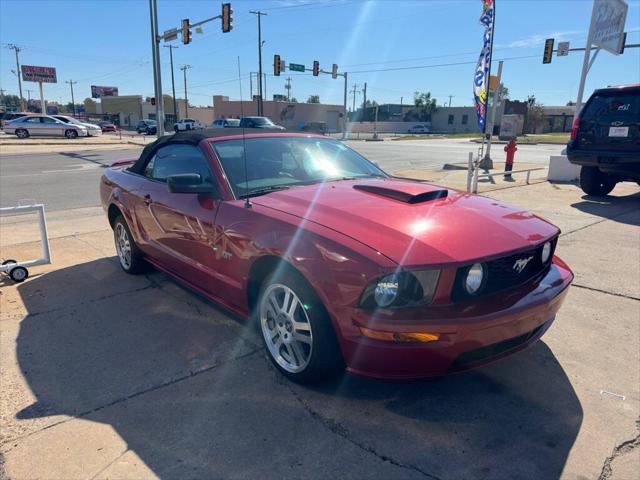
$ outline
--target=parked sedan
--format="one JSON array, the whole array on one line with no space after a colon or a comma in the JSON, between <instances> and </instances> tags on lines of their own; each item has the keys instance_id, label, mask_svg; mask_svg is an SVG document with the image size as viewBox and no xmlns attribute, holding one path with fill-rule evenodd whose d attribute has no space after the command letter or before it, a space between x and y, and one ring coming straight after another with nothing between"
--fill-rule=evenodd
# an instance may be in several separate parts
<instances>
[{"instance_id":1,"label":"parked sedan","mask_svg":"<svg viewBox=\"0 0 640 480\"><path fill-rule=\"evenodd\" d=\"M244 117L240 119L240 127L249 128L267 129L274 130L285 130L285 127L275 124L269 117Z\"/></svg>"},{"instance_id":2,"label":"parked sedan","mask_svg":"<svg viewBox=\"0 0 640 480\"><path fill-rule=\"evenodd\" d=\"M157 122L154 120L147 119L139 121L136 127L136 133L144 133L148 134L155 133L157 126Z\"/></svg>"},{"instance_id":3,"label":"parked sedan","mask_svg":"<svg viewBox=\"0 0 640 480\"><path fill-rule=\"evenodd\" d=\"M212 123L211 127L214 128L230 128L239 127L240 125L240 119L226 118L227 119L222 118L224 119L218 119L213 122Z\"/></svg>"},{"instance_id":4,"label":"parked sedan","mask_svg":"<svg viewBox=\"0 0 640 480\"><path fill-rule=\"evenodd\" d=\"M426 125L414 125L408 129L408 133L411 134L429 133L430 131L429 127Z\"/></svg>"},{"instance_id":5,"label":"parked sedan","mask_svg":"<svg viewBox=\"0 0 640 480\"><path fill-rule=\"evenodd\" d=\"M100 126L86 122L83 122L73 117L62 115L52 115L52 117L67 124L71 124L80 125L86 127L87 129L88 136L100 136L102 133Z\"/></svg>"},{"instance_id":6,"label":"parked sedan","mask_svg":"<svg viewBox=\"0 0 640 480\"><path fill-rule=\"evenodd\" d=\"M174 124L174 132L193 130L200 130L205 128L204 124L203 124L198 120L193 119L189 118L184 118Z\"/></svg>"},{"instance_id":7,"label":"parked sedan","mask_svg":"<svg viewBox=\"0 0 640 480\"><path fill-rule=\"evenodd\" d=\"M128 273L140 273L149 263L258 326L269 357L277 369L295 382L320 380L345 368L354 373L381 378L416 378L466 370L509 355L536 343L551 325L574 277L568 266L554 254L560 230L534 214L485 198L420 182L391 177L362 156L335 139L311 134L264 132L243 135L242 129L215 129L166 136L147 146L137 160L120 162L104 172L100 187L101 200L114 232L115 246L121 268Z\"/></svg>"},{"instance_id":8,"label":"parked sedan","mask_svg":"<svg viewBox=\"0 0 640 480\"><path fill-rule=\"evenodd\" d=\"M71 139L81 136L88 136L88 129L81 125L65 123L51 116L39 115L31 115L16 119L7 123L4 128L5 133L10 134L14 134L19 138L27 138L31 136L54 136L65 137Z\"/></svg>"},{"instance_id":9,"label":"parked sedan","mask_svg":"<svg viewBox=\"0 0 640 480\"><path fill-rule=\"evenodd\" d=\"M109 121L103 121L98 121L96 125L100 126L102 132L117 132L117 128L116 125Z\"/></svg>"}]
</instances>

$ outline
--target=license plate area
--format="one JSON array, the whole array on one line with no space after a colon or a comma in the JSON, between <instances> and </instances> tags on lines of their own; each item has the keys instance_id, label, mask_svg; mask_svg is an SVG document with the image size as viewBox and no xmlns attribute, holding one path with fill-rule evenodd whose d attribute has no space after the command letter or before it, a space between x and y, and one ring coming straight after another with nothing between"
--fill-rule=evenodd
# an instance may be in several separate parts
<instances>
[{"instance_id":1,"label":"license plate area","mask_svg":"<svg viewBox=\"0 0 640 480\"><path fill-rule=\"evenodd\" d=\"M609 127L609 132L608 136L611 137L628 137L629 128L628 126L626 127Z\"/></svg>"}]
</instances>

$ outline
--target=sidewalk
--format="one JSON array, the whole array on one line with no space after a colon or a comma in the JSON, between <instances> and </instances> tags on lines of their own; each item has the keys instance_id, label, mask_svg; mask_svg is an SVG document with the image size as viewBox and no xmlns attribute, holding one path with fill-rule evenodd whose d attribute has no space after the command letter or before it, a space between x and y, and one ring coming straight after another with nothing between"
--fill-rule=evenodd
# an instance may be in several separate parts
<instances>
[{"instance_id":1,"label":"sidewalk","mask_svg":"<svg viewBox=\"0 0 640 480\"><path fill-rule=\"evenodd\" d=\"M95 137L79 137L75 139L36 137L25 139L19 139L11 135L0 135L0 153L5 154L30 153L43 153L74 150L74 151L131 148L132 145L143 146L155 140L156 136L136 135L132 135L129 133L121 135L108 133Z\"/></svg>"},{"instance_id":2,"label":"sidewalk","mask_svg":"<svg viewBox=\"0 0 640 480\"><path fill-rule=\"evenodd\" d=\"M543 182L491 191L487 195L545 217L562 228L557 253L572 267L577 277L555 322L536 347L481 370L427 382L383 383L347 376L335 384L305 387L286 382L267 362L255 332L157 271L138 277L121 273L114 252L112 233L100 207L54 212L48 218L54 264L31 269L31 277L20 286L0 277L0 472L15 480L38 478L97 478L260 477L268 470L273 476L403 478L464 478L599 478L626 480L636 477L640 456L638 422L640 408L640 194L636 185L620 183L609 198L590 199L574 185ZM31 240L26 219L11 217L2 219L0 245L2 257L26 258L39 252L39 245ZM466 172L441 172L440 183L455 187Z\"/></svg>"}]
</instances>

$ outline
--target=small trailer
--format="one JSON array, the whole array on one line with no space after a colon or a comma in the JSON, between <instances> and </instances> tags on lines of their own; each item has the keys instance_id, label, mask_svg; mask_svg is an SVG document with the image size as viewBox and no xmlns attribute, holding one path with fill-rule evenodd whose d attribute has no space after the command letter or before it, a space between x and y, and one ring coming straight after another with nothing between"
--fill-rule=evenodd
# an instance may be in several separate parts
<instances>
[{"instance_id":1,"label":"small trailer","mask_svg":"<svg viewBox=\"0 0 640 480\"><path fill-rule=\"evenodd\" d=\"M29 274L27 267L49 264L51 263L51 256L45 216L44 204L33 204L31 205L23 205L12 207L4 207L0 208L0 215L20 213L38 212L39 218L40 235L42 246L42 257L37 259L24 261L19 261L12 259L4 259L0 265L0 272L8 275L13 281L18 283L23 281L28 278Z\"/></svg>"}]
</instances>

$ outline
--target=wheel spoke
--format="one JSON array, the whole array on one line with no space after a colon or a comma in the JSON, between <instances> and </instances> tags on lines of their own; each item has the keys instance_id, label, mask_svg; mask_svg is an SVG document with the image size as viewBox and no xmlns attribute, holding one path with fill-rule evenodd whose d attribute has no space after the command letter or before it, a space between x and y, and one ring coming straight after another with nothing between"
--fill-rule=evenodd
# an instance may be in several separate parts
<instances>
[{"instance_id":1,"label":"wheel spoke","mask_svg":"<svg viewBox=\"0 0 640 480\"><path fill-rule=\"evenodd\" d=\"M311 337L309 336L296 331L294 331L293 336L294 340L298 341L299 342L305 343L310 345L311 343Z\"/></svg>"},{"instance_id":2,"label":"wheel spoke","mask_svg":"<svg viewBox=\"0 0 640 480\"><path fill-rule=\"evenodd\" d=\"M293 320L292 322L293 326L296 331L300 330L301 331L311 331L311 328L308 322L301 322Z\"/></svg>"},{"instance_id":3,"label":"wheel spoke","mask_svg":"<svg viewBox=\"0 0 640 480\"><path fill-rule=\"evenodd\" d=\"M284 296L283 303L281 310L283 312L288 312L288 307L291 297L291 293L289 289L287 289Z\"/></svg>"},{"instance_id":4,"label":"wheel spoke","mask_svg":"<svg viewBox=\"0 0 640 480\"><path fill-rule=\"evenodd\" d=\"M295 312L299 304L298 298L295 296L293 296L289 307L286 311L291 320L293 321Z\"/></svg>"},{"instance_id":5,"label":"wheel spoke","mask_svg":"<svg viewBox=\"0 0 640 480\"><path fill-rule=\"evenodd\" d=\"M280 307L278 304L274 294L272 293L269 297L268 299L271 306L276 315L281 311Z\"/></svg>"},{"instance_id":6,"label":"wheel spoke","mask_svg":"<svg viewBox=\"0 0 640 480\"><path fill-rule=\"evenodd\" d=\"M295 342L293 342L289 344L289 345L291 349L297 357L299 366L301 364L305 361L305 355L304 355L301 347Z\"/></svg>"},{"instance_id":7,"label":"wheel spoke","mask_svg":"<svg viewBox=\"0 0 640 480\"><path fill-rule=\"evenodd\" d=\"M284 344L285 350L290 358L289 361L292 365L297 366L301 364L302 359L297 360L295 356L293 351L292 344Z\"/></svg>"}]
</instances>

